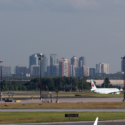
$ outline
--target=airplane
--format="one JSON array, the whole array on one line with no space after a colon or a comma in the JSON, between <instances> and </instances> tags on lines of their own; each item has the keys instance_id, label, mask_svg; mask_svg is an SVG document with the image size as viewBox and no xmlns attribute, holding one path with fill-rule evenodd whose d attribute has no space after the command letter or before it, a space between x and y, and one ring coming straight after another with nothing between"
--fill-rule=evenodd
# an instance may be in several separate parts
<instances>
[{"instance_id":1,"label":"airplane","mask_svg":"<svg viewBox=\"0 0 125 125\"><path fill-rule=\"evenodd\" d=\"M120 94L120 90L116 88L96 88L96 87L92 79L91 80L91 87L92 87L91 91L95 93L104 94L114 94L112 93L116 94Z\"/></svg>"},{"instance_id":2,"label":"airplane","mask_svg":"<svg viewBox=\"0 0 125 125\"><path fill-rule=\"evenodd\" d=\"M98 121L98 117L97 117L93 125L97 125Z\"/></svg>"}]
</instances>

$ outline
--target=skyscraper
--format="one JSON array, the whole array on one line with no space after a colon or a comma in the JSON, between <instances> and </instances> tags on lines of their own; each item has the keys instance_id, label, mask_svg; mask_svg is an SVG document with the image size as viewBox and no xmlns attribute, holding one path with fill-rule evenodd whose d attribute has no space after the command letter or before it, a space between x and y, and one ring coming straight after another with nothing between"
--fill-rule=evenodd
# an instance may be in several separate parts
<instances>
[{"instance_id":1,"label":"skyscraper","mask_svg":"<svg viewBox=\"0 0 125 125\"><path fill-rule=\"evenodd\" d=\"M62 58L62 61L59 62L59 76L65 77L63 76L70 77L70 64L68 60L69 59Z\"/></svg>"},{"instance_id":2,"label":"skyscraper","mask_svg":"<svg viewBox=\"0 0 125 125\"><path fill-rule=\"evenodd\" d=\"M47 72L48 60L47 56L44 54L43 53L43 57L41 61L41 72L42 76L46 76L47 74Z\"/></svg>"},{"instance_id":3,"label":"skyscraper","mask_svg":"<svg viewBox=\"0 0 125 125\"><path fill-rule=\"evenodd\" d=\"M79 58L79 67L82 67L83 65L86 66L86 62L85 57L83 57L83 56Z\"/></svg>"},{"instance_id":4,"label":"skyscraper","mask_svg":"<svg viewBox=\"0 0 125 125\"><path fill-rule=\"evenodd\" d=\"M42 55L42 53L35 53L37 54L32 54L29 58L29 70L31 75L31 66L34 65L38 66L40 64L38 55ZM36 75L37 75L37 74L36 73Z\"/></svg>"},{"instance_id":5,"label":"skyscraper","mask_svg":"<svg viewBox=\"0 0 125 125\"><path fill-rule=\"evenodd\" d=\"M11 66L5 65L4 65L0 67L0 72L2 67L2 75L3 77L10 76L11 76ZM1 72L0 74L1 76Z\"/></svg>"},{"instance_id":6,"label":"skyscraper","mask_svg":"<svg viewBox=\"0 0 125 125\"><path fill-rule=\"evenodd\" d=\"M51 66L52 70L52 72L51 76L59 76L59 64L53 64L55 65Z\"/></svg>"},{"instance_id":7,"label":"skyscraper","mask_svg":"<svg viewBox=\"0 0 125 125\"><path fill-rule=\"evenodd\" d=\"M98 63L100 64L96 64L96 73L102 73L109 74L109 64L103 63Z\"/></svg>"},{"instance_id":8,"label":"skyscraper","mask_svg":"<svg viewBox=\"0 0 125 125\"><path fill-rule=\"evenodd\" d=\"M75 77L76 69L75 71L75 66L74 65L70 65L70 75L71 77Z\"/></svg>"},{"instance_id":9,"label":"skyscraper","mask_svg":"<svg viewBox=\"0 0 125 125\"><path fill-rule=\"evenodd\" d=\"M59 69L59 65L56 63L58 63L57 59L57 55L55 54L51 54L50 57L50 76L58 76Z\"/></svg>"},{"instance_id":10,"label":"skyscraper","mask_svg":"<svg viewBox=\"0 0 125 125\"><path fill-rule=\"evenodd\" d=\"M122 59L121 62L121 72L125 72L124 71L125 59ZM124 57L125 57L125 56L124 55Z\"/></svg>"},{"instance_id":11,"label":"skyscraper","mask_svg":"<svg viewBox=\"0 0 125 125\"><path fill-rule=\"evenodd\" d=\"M30 56L29 59L29 67L32 65L38 65L38 59L39 61L38 56L37 54L34 54Z\"/></svg>"},{"instance_id":12,"label":"skyscraper","mask_svg":"<svg viewBox=\"0 0 125 125\"><path fill-rule=\"evenodd\" d=\"M96 71L95 73L96 69L94 68L89 68L89 76L91 76L95 75Z\"/></svg>"},{"instance_id":13,"label":"skyscraper","mask_svg":"<svg viewBox=\"0 0 125 125\"><path fill-rule=\"evenodd\" d=\"M75 68L79 67L78 66L78 61L77 57L73 56L71 59L71 65L74 65Z\"/></svg>"},{"instance_id":14,"label":"skyscraper","mask_svg":"<svg viewBox=\"0 0 125 125\"><path fill-rule=\"evenodd\" d=\"M26 66L16 66L16 72L15 70L16 76L26 76L26 75L28 72L28 70Z\"/></svg>"},{"instance_id":15,"label":"skyscraper","mask_svg":"<svg viewBox=\"0 0 125 125\"><path fill-rule=\"evenodd\" d=\"M55 54L51 54L50 57L50 66L55 65L53 64L57 64L57 55Z\"/></svg>"},{"instance_id":16,"label":"skyscraper","mask_svg":"<svg viewBox=\"0 0 125 125\"><path fill-rule=\"evenodd\" d=\"M87 67L83 65L82 67L79 67L79 77L88 76L89 76L89 67Z\"/></svg>"},{"instance_id":17,"label":"skyscraper","mask_svg":"<svg viewBox=\"0 0 125 125\"><path fill-rule=\"evenodd\" d=\"M31 71L31 74L29 75L33 76L37 76L38 77L40 73L40 66L38 65L31 65L31 69L30 67Z\"/></svg>"}]
</instances>

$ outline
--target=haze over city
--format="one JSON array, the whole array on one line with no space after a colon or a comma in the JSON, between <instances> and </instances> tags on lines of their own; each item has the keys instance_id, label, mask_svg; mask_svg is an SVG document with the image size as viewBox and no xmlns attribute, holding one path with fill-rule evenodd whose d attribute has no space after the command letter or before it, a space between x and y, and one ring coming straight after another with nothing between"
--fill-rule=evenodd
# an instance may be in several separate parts
<instances>
[{"instance_id":1,"label":"haze over city","mask_svg":"<svg viewBox=\"0 0 125 125\"><path fill-rule=\"evenodd\" d=\"M14 68L16 65L20 65L29 66L29 55L36 53L41 53L46 54L49 59L50 54L57 54L59 58L65 57L70 60L73 55L77 57L84 56L86 59L86 63L88 67L94 67L95 69L95 64L103 62L109 64L109 72L113 73L121 71L121 57L125 55L124 49L125 43L125 19L124 15L125 7L125 0L63 0L57 1L59 0L36 0L0 0L0 18L1 16L0 25L0 58L3 62L3 65L9 65Z\"/></svg>"}]
</instances>

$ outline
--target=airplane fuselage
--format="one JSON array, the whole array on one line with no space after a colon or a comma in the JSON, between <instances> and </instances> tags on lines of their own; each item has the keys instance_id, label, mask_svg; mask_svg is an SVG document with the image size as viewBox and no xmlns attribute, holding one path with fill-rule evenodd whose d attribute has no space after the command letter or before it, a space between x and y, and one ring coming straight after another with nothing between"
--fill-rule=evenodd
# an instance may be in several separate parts
<instances>
[{"instance_id":1,"label":"airplane fuselage","mask_svg":"<svg viewBox=\"0 0 125 125\"><path fill-rule=\"evenodd\" d=\"M116 88L98 88L94 89L91 89L92 92L102 94L112 94L112 93L116 94L120 94L120 91Z\"/></svg>"}]
</instances>

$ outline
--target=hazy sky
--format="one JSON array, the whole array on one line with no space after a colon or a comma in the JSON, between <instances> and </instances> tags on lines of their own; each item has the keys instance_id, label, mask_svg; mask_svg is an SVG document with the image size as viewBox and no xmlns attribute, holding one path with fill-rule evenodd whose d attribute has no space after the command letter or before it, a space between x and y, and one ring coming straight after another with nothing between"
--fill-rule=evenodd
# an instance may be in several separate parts
<instances>
[{"instance_id":1,"label":"hazy sky","mask_svg":"<svg viewBox=\"0 0 125 125\"><path fill-rule=\"evenodd\" d=\"M50 58L50 54L57 54L59 59L60 58L64 57L70 60L71 56L76 56L78 59L81 55L85 57L87 62L87 66L91 68L95 68L95 64L102 62L109 63L109 67L110 73L114 73L121 70L121 56L125 56L125 0L0 0L0 60L4 61L3 65L8 65L12 66L12 72L16 65L23 65L28 67L29 63L29 55L36 53L43 53L47 55L48 59Z\"/></svg>"}]
</instances>

